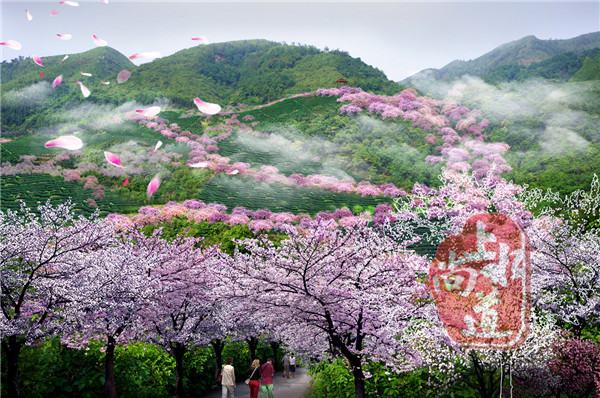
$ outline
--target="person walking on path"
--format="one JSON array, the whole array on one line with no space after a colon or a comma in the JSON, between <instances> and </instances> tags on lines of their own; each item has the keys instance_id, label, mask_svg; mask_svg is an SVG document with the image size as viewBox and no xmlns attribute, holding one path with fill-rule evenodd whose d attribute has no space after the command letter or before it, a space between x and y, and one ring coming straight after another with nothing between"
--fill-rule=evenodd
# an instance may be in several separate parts
<instances>
[{"instance_id":1,"label":"person walking on path","mask_svg":"<svg viewBox=\"0 0 600 398\"><path fill-rule=\"evenodd\" d=\"M286 378L286 376L289 380L290 372L290 364L289 357L286 353L282 359L284 369L283 373L283 377Z\"/></svg>"},{"instance_id":2,"label":"person walking on path","mask_svg":"<svg viewBox=\"0 0 600 398\"><path fill-rule=\"evenodd\" d=\"M232 365L233 359L230 357L226 358L226 362L223 366L221 371L222 377L221 381L222 387L222 398L234 398L235 391L236 387L234 367Z\"/></svg>"},{"instance_id":3,"label":"person walking on path","mask_svg":"<svg viewBox=\"0 0 600 398\"><path fill-rule=\"evenodd\" d=\"M289 366L292 377L293 378L295 378L295 374L296 360L294 354L291 354L289 358Z\"/></svg>"},{"instance_id":4,"label":"person walking on path","mask_svg":"<svg viewBox=\"0 0 600 398\"><path fill-rule=\"evenodd\" d=\"M266 363L262 365L260 369L261 373L261 398L274 398L273 391L273 382L274 368L272 364L272 359L268 358Z\"/></svg>"},{"instance_id":5,"label":"person walking on path","mask_svg":"<svg viewBox=\"0 0 600 398\"><path fill-rule=\"evenodd\" d=\"M250 379L248 384L250 389L250 398L257 398L259 389L259 382L261 378L260 363L258 359L256 359L252 362L251 366L246 373L246 379Z\"/></svg>"}]
</instances>

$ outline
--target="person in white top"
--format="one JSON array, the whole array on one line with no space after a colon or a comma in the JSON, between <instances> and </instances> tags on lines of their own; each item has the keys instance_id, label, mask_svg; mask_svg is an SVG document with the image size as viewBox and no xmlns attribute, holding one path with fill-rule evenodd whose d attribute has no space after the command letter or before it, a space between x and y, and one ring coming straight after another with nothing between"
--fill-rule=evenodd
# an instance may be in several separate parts
<instances>
[{"instance_id":1,"label":"person in white top","mask_svg":"<svg viewBox=\"0 0 600 398\"><path fill-rule=\"evenodd\" d=\"M236 390L235 375L234 368L232 365L233 360L229 357L230 358L226 358L226 362L222 369L222 377L221 381L222 387L222 398L234 398L235 388Z\"/></svg>"},{"instance_id":2,"label":"person in white top","mask_svg":"<svg viewBox=\"0 0 600 398\"><path fill-rule=\"evenodd\" d=\"M289 364L290 372L293 378L295 378L295 374L296 362L294 354L291 354L289 357Z\"/></svg>"}]
</instances>

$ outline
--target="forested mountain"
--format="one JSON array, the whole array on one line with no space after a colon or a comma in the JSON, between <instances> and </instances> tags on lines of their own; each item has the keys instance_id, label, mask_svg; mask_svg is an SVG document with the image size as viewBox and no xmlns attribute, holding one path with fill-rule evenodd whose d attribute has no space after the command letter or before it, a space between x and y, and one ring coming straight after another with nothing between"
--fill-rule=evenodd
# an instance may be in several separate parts
<instances>
[{"instance_id":1,"label":"forested mountain","mask_svg":"<svg viewBox=\"0 0 600 398\"><path fill-rule=\"evenodd\" d=\"M322 51L313 46L288 45L264 40L245 40L199 46L181 51L167 57L161 58L132 70L133 74L127 85L105 87L97 96L101 101L113 98L149 103L157 97L167 97L176 105L189 106L192 98L201 96L203 100L225 104L259 104L278 99L286 95L315 90L321 87L332 87L340 77L346 78L351 86L359 86L367 90L392 94L402 89L399 85L387 79L383 72L342 51Z\"/></svg>"},{"instance_id":2,"label":"forested mountain","mask_svg":"<svg viewBox=\"0 0 600 398\"><path fill-rule=\"evenodd\" d=\"M62 75L66 78L76 77L72 80L85 80L93 84L109 78L124 69L136 67L128 58L116 50L109 47L98 47L91 50L77 54L69 54L68 58L63 61L65 55L42 57L43 68L35 64L31 58L19 58L2 62L1 67L1 88L2 92L26 87L32 84L45 81L51 83L57 76ZM83 78L80 72L91 73L91 77ZM43 72L44 76L40 77Z\"/></svg>"},{"instance_id":3,"label":"forested mountain","mask_svg":"<svg viewBox=\"0 0 600 398\"><path fill-rule=\"evenodd\" d=\"M456 60L440 69L426 69L408 78L404 82L408 82L422 78L433 78L446 81L450 81L466 74L480 77L493 82L500 79L511 80L517 80L529 77L539 77L553 79L566 80L574 75L583 65L583 61L587 56L592 57L596 55L600 46L600 32L594 32L570 39L560 40L541 40L532 35L500 46L493 50L473 60L466 61Z\"/></svg>"},{"instance_id":4,"label":"forested mountain","mask_svg":"<svg viewBox=\"0 0 600 398\"><path fill-rule=\"evenodd\" d=\"M62 109L84 103L119 105L129 101L149 104L160 98L167 98L174 107L191 108L195 97L222 105L263 104L291 94L313 91L319 88L335 86L336 80L342 77L348 80L349 85L384 94L393 94L403 90L402 86L388 79L383 72L340 50L323 51L311 46L289 45L263 40L240 41L210 44L187 49L136 67L129 59L112 48L104 47L72 55L62 63L63 56L42 57L43 69L28 58L2 63L2 128L5 135L24 134L42 126L54 123L53 114ZM132 73L130 79L122 84L116 84L116 76L123 68ZM73 83L80 79L92 93L88 98L82 98L79 88ZM65 82L52 91L51 82L59 75L63 75ZM91 77L82 76L79 72L92 73ZM26 100L11 101L15 96ZM103 80L111 81L108 85L100 84Z\"/></svg>"}]
</instances>

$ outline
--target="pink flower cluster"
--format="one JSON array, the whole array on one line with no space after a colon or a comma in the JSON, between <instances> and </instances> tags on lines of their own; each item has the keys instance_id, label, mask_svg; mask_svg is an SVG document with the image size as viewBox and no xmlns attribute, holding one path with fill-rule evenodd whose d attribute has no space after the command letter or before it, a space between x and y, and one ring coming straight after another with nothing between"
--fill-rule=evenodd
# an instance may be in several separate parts
<instances>
[{"instance_id":1,"label":"pink flower cluster","mask_svg":"<svg viewBox=\"0 0 600 398\"><path fill-rule=\"evenodd\" d=\"M143 206L138 210L138 214L129 217L117 214L110 214L106 220L118 224L118 229L122 230L134 225L141 226L150 224L157 225L161 222L172 222L175 217L184 217L191 222L207 222L211 223L222 222L230 226L239 225L248 225L255 233L272 231L272 230L285 232L289 228L308 228L314 226L317 221L333 221L332 227L343 226L348 227L370 222L366 215L356 216L347 208L338 209L333 212L320 212L313 219L307 214L294 215L288 212L275 212L265 209L260 209L255 211L241 207L235 207L229 214L225 205L214 203L207 204L197 200L187 200L181 203L171 201L161 207ZM382 223L386 217L393 222L397 220L391 215L392 205L379 205L375 210L375 223Z\"/></svg>"}]
</instances>

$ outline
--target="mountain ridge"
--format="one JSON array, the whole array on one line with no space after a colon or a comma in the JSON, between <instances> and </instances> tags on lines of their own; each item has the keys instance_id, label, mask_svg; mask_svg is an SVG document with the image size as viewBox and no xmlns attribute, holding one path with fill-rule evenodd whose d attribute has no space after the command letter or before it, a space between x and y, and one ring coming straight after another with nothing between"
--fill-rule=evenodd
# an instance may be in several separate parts
<instances>
[{"instance_id":1,"label":"mountain ridge","mask_svg":"<svg viewBox=\"0 0 600 398\"><path fill-rule=\"evenodd\" d=\"M572 38L556 40L552 39L548 40L539 39L533 35L529 35L517 40L503 44L484 54L474 59L466 61L462 60L454 60L443 67L438 69L432 68L425 69L401 81L401 83L406 84L418 79L433 79L450 81L466 74L473 76L483 77L498 68L510 65L519 65L528 66L534 63L540 62L561 54L569 52L579 54L585 51L600 47L600 32L592 32Z\"/></svg>"}]
</instances>

